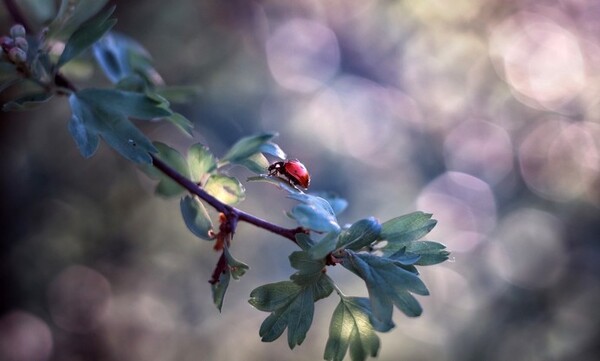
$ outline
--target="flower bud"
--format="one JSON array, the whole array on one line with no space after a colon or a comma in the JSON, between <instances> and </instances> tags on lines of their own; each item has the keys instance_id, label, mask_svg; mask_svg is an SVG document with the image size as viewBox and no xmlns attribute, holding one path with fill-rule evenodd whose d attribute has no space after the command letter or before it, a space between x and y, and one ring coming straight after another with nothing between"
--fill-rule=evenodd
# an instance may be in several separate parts
<instances>
[{"instance_id":1,"label":"flower bud","mask_svg":"<svg viewBox=\"0 0 600 361\"><path fill-rule=\"evenodd\" d=\"M7 36L3 36L1 37L0 38L0 46L3 48L12 48L14 45L14 41L11 37Z\"/></svg>"},{"instance_id":2,"label":"flower bud","mask_svg":"<svg viewBox=\"0 0 600 361\"><path fill-rule=\"evenodd\" d=\"M25 63L27 59L27 56L26 52L22 49L17 47L13 47L15 48L10 49L9 54L8 52L9 59L13 62L17 64Z\"/></svg>"},{"instance_id":3,"label":"flower bud","mask_svg":"<svg viewBox=\"0 0 600 361\"><path fill-rule=\"evenodd\" d=\"M16 46L26 52L27 52L28 48L28 43L25 37L18 37L16 38L15 38L14 42Z\"/></svg>"},{"instance_id":4,"label":"flower bud","mask_svg":"<svg viewBox=\"0 0 600 361\"><path fill-rule=\"evenodd\" d=\"M26 31L23 25L19 24L15 24L17 25L12 26L10 30L10 35L14 38L20 37L24 37L26 35Z\"/></svg>"}]
</instances>

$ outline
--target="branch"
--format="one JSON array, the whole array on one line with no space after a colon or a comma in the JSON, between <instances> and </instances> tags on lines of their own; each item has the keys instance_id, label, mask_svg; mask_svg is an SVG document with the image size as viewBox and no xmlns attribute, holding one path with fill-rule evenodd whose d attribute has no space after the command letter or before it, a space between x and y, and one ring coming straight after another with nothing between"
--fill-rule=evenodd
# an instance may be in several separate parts
<instances>
[{"instance_id":1,"label":"branch","mask_svg":"<svg viewBox=\"0 0 600 361\"><path fill-rule=\"evenodd\" d=\"M216 210L231 218L236 218L241 221L249 223L266 230L279 235L296 243L295 234L305 232L301 227L290 229L282 227L252 215L234 207L224 204L193 182L181 174L164 162L151 154L153 165L167 176L193 194L197 196L206 202Z\"/></svg>"}]
</instances>

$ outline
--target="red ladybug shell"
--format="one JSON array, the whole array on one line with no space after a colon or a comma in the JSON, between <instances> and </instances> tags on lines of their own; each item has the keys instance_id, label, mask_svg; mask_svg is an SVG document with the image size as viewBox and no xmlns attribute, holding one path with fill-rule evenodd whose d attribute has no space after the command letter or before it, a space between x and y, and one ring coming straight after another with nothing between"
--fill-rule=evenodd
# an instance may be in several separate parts
<instances>
[{"instance_id":1,"label":"red ladybug shell","mask_svg":"<svg viewBox=\"0 0 600 361\"><path fill-rule=\"evenodd\" d=\"M270 175L279 175L287 179L291 184L301 186L306 189L310 183L310 176L306 168L299 160L293 159L294 160L289 160L277 162L269 166L268 170Z\"/></svg>"},{"instance_id":2,"label":"red ladybug shell","mask_svg":"<svg viewBox=\"0 0 600 361\"><path fill-rule=\"evenodd\" d=\"M307 169L302 163L297 160L290 160L283 163L285 164L283 166L286 174L292 182L300 185L304 188L308 188L310 183L310 176Z\"/></svg>"}]
</instances>

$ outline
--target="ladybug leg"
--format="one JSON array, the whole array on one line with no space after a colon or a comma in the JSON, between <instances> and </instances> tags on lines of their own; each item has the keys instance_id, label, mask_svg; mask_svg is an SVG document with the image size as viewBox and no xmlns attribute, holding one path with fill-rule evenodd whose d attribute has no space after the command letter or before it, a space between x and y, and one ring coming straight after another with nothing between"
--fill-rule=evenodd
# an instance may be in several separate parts
<instances>
[{"instance_id":1,"label":"ladybug leg","mask_svg":"<svg viewBox=\"0 0 600 361\"><path fill-rule=\"evenodd\" d=\"M297 190L303 193L302 189L290 179L286 178L281 178L283 179L292 187Z\"/></svg>"}]
</instances>

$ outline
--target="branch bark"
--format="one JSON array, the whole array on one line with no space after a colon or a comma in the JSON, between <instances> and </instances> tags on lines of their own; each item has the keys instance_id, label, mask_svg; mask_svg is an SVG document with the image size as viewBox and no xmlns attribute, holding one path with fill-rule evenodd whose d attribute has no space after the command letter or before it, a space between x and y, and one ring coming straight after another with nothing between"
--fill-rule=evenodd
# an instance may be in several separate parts
<instances>
[{"instance_id":1,"label":"branch bark","mask_svg":"<svg viewBox=\"0 0 600 361\"><path fill-rule=\"evenodd\" d=\"M235 218L284 237L296 243L295 234L305 232L301 227L291 229L282 227L262 219L231 206L224 204L193 182L162 161L152 154L153 165L163 173L183 187L188 191L203 200L219 212L224 213L227 218Z\"/></svg>"}]
</instances>

